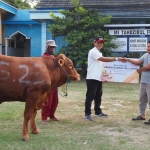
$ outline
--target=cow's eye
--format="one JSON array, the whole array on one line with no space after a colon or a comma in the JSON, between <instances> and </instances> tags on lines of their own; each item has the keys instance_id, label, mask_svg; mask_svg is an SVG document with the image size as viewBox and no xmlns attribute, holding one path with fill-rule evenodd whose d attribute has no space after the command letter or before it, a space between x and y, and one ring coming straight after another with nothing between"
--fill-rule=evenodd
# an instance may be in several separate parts
<instances>
[{"instance_id":1,"label":"cow's eye","mask_svg":"<svg viewBox=\"0 0 150 150\"><path fill-rule=\"evenodd\" d=\"M72 69L73 68L71 64L69 64L68 67Z\"/></svg>"}]
</instances>

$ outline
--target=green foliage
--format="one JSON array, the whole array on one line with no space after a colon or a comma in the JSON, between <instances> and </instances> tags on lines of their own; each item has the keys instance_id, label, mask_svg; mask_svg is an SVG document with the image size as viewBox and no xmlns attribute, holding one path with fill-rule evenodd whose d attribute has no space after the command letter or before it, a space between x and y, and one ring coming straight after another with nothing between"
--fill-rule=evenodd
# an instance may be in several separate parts
<instances>
[{"instance_id":1,"label":"green foliage","mask_svg":"<svg viewBox=\"0 0 150 150\"><path fill-rule=\"evenodd\" d=\"M139 52L129 52L125 55L124 56L124 57L131 58L140 58L140 55L143 54L141 55L145 54L143 53L140 54Z\"/></svg>"},{"instance_id":2,"label":"green foliage","mask_svg":"<svg viewBox=\"0 0 150 150\"><path fill-rule=\"evenodd\" d=\"M5 2L11 5L12 6L13 6L20 9L24 9L31 8L31 6L29 5L27 0L24 1L20 0L2 0Z\"/></svg>"},{"instance_id":3,"label":"green foliage","mask_svg":"<svg viewBox=\"0 0 150 150\"><path fill-rule=\"evenodd\" d=\"M65 17L59 18L61 17L56 16L52 13L49 14L53 18L54 22L53 24L49 24L49 26L48 30L53 33L53 36L64 36L64 39L67 41L68 45L61 48L59 52L59 53L63 53L67 56L72 60L76 67L79 66L83 69L81 70L86 70L87 64L87 58L88 52L93 46L94 38L98 36L103 36L106 41L106 42L102 51L104 56L110 56L112 51L111 50L112 48L116 48L116 44L110 42L114 39L114 37L109 35L105 29L104 28L104 24L110 24L110 22L111 16L107 15L108 16L104 16L100 15L98 10L91 9L87 10L77 3L75 3L75 7L73 9L69 10L60 10L60 13Z\"/></svg>"},{"instance_id":4,"label":"green foliage","mask_svg":"<svg viewBox=\"0 0 150 150\"><path fill-rule=\"evenodd\" d=\"M74 4L74 5L76 8L79 4L79 0L71 0Z\"/></svg>"}]
</instances>

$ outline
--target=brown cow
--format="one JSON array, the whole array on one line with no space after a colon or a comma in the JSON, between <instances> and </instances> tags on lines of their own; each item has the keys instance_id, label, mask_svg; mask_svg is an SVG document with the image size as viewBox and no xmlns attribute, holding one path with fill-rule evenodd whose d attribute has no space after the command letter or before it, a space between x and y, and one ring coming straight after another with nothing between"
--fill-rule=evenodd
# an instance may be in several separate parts
<instances>
[{"instance_id":1,"label":"brown cow","mask_svg":"<svg viewBox=\"0 0 150 150\"><path fill-rule=\"evenodd\" d=\"M40 109L42 107L43 103L43 101L41 104L41 100L46 101L48 92L66 83L67 79L76 81L80 80L80 76L79 75L75 69L71 60L64 55L62 54L61 54L54 58L44 57L39 58L37 57L15 57L0 55L0 105L2 102L9 101L18 101L25 102L24 118L22 132L23 136L22 137L23 140L29 140L28 127L29 119L30 121L32 133L39 133L35 123L36 109Z\"/></svg>"}]
</instances>

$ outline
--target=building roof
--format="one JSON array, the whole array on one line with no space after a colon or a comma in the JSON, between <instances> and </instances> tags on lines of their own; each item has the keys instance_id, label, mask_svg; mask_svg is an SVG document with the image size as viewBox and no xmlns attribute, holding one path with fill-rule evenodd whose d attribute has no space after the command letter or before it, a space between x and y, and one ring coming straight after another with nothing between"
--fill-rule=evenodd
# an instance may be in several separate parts
<instances>
[{"instance_id":1,"label":"building roof","mask_svg":"<svg viewBox=\"0 0 150 150\"><path fill-rule=\"evenodd\" d=\"M0 13L5 14L7 12L14 14L16 14L17 10L18 9L10 5L5 2L0 0Z\"/></svg>"},{"instance_id":2,"label":"building roof","mask_svg":"<svg viewBox=\"0 0 150 150\"><path fill-rule=\"evenodd\" d=\"M91 8L98 9L101 15L110 15L114 18L149 18L150 16L150 0L79 0L80 4L85 8ZM74 7L74 5L71 0L40 0L40 2L37 8L37 10L56 10L65 9L69 9Z\"/></svg>"},{"instance_id":3,"label":"building roof","mask_svg":"<svg viewBox=\"0 0 150 150\"><path fill-rule=\"evenodd\" d=\"M131 8L135 7L136 9L138 5L139 7L140 5L141 9L146 7L150 7L150 0L79 0L80 4L84 6L86 8L120 8L124 7L124 8L126 7L128 8L133 7ZM71 0L40 0L40 2L37 8L39 9L46 8L63 8L65 9L74 7L74 6Z\"/></svg>"},{"instance_id":4,"label":"building roof","mask_svg":"<svg viewBox=\"0 0 150 150\"><path fill-rule=\"evenodd\" d=\"M74 6L72 2L70 1L72 0L40 0L40 2L37 8L67 8L65 9L69 8L72 8Z\"/></svg>"}]
</instances>

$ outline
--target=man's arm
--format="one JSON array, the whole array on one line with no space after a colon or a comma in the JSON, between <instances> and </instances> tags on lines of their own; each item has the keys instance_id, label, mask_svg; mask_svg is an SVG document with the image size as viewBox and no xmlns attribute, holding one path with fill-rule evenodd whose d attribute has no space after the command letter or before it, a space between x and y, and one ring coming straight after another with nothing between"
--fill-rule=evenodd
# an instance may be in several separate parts
<instances>
[{"instance_id":1,"label":"man's arm","mask_svg":"<svg viewBox=\"0 0 150 150\"><path fill-rule=\"evenodd\" d=\"M98 60L103 62L107 62L118 61L126 62L126 60L124 58L120 57L101 57L96 60Z\"/></svg>"},{"instance_id":2,"label":"man's arm","mask_svg":"<svg viewBox=\"0 0 150 150\"><path fill-rule=\"evenodd\" d=\"M139 59L137 60L129 58L125 58L126 60L127 61L133 64L137 65L141 65L143 62Z\"/></svg>"},{"instance_id":3,"label":"man's arm","mask_svg":"<svg viewBox=\"0 0 150 150\"><path fill-rule=\"evenodd\" d=\"M150 71L150 63L147 64L147 65L138 69L137 70L138 73L141 73L143 71Z\"/></svg>"}]
</instances>

